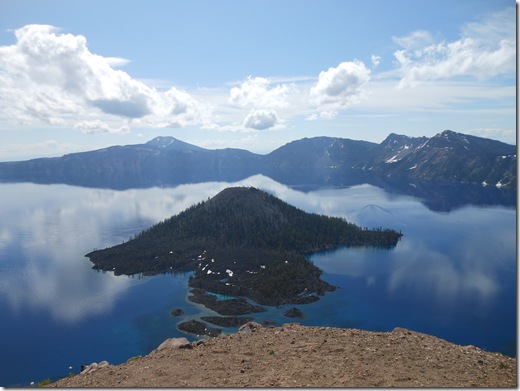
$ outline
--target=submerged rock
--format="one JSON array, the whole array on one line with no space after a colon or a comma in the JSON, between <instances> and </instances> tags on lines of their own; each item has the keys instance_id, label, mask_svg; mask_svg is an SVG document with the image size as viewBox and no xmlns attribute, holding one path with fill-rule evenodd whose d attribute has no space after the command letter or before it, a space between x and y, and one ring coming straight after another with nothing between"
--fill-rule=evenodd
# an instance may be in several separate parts
<instances>
[{"instance_id":1,"label":"submerged rock","mask_svg":"<svg viewBox=\"0 0 520 391\"><path fill-rule=\"evenodd\" d=\"M303 319L304 317L304 313L299 309L295 307L284 312L283 315L287 317L294 318Z\"/></svg>"}]
</instances>

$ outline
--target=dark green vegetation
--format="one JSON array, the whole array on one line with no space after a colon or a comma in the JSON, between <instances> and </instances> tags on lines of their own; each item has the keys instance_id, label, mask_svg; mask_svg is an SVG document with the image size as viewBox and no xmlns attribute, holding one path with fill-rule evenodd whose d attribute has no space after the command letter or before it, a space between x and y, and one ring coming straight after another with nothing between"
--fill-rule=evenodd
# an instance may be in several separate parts
<instances>
[{"instance_id":1,"label":"dark green vegetation","mask_svg":"<svg viewBox=\"0 0 520 391\"><path fill-rule=\"evenodd\" d=\"M359 227L340 218L305 213L267 193L254 188L228 188L207 201L198 204L143 231L130 241L107 249L94 251L87 255L94 264L94 269L112 271L116 274L154 274L168 272L194 271L188 283L193 288L190 300L203 304L223 315L237 315L262 311L263 307L255 306L240 297L249 298L262 305L304 304L318 300L320 295L335 288L319 278L322 272L304 256L310 253L332 249L342 246L391 246L396 244L402 234L392 230L379 228L374 230ZM216 296L207 292L233 297L233 300L217 300Z\"/></svg>"}]
</instances>

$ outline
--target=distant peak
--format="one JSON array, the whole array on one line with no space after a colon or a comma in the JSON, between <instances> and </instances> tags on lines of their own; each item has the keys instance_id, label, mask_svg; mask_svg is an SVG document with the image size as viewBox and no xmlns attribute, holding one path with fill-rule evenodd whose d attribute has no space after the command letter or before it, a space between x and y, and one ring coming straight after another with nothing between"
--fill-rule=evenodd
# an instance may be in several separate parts
<instances>
[{"instance_id":1,"label":"distant peak","mask_svg":"<svg viewBox=\"0 0 520 391\"><path fill-rule=\"evenodd\" d=\"M171 136L158 136L151 140L146 143L146 145L164 149L185 150L199 150L203 149L203 148L184 142L175 138Z\"/></svg>"},{"instance_id":2,"label":"distant peak","mask_svg":"<svg viewBox=\"0 0 520 391\"><path fill-rule=\"evenodd\" d=\"M146 143L148 144L160 147L165 147L169 145L178 140L171 136L159 136L155 138Z\"/></svg>"},{"instance_id":3,"label":"distant peak","mask_svg":"<svg viewBox=\"0 0 520 391\"><path fill-rule=\"evenodd\" d=\"M444 130L444 131L436 135L435 137L443 137L447 138L452 137L456 137L465 136L464 134L458 133L454 131L450 130Z\"/></svg>"}]
</instances>

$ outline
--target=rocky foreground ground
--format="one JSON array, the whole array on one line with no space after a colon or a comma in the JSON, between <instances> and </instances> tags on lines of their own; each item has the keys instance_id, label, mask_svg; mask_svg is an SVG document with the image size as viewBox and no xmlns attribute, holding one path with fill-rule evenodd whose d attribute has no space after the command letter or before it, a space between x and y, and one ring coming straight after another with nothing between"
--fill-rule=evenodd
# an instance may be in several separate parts
<instances>
[{"instance_id":1,"label":"rocky foreground ground","mask_svg":"<svg viewBox=\"0 0 520 391\"><path fill-rule=\"evenodd\" d=\"M53 383L51 387L250 387L517 387L517 366L516 359L497 353L486 352L473 346L459 346L435 337L399 328L387 333L323 327L308 327L295 324L289 324L274 328L265 328L255 323L248 323L240 328L239 333L191 343L184 339L168 340L147 356L129 359L126 363L115 366L106 363L88 366L82 373Z\"/></svg>"}]
</instances>

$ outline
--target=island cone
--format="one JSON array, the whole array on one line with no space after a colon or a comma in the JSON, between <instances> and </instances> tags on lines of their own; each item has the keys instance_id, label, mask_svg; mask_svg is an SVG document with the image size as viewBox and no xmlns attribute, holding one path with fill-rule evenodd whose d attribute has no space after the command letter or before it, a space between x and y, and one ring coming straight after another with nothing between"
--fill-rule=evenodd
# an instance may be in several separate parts
<instances>
[{"instance_id":1,"label":"island cone","mask_svg":"<svg viewBox=\"0 0 520 391\"><path fill-rule=\"evenodd\" d=\"M92 252L87 255L94 264L94 268L112 271L116 274L153 274L167 272L191 271L195 273L190 279L190 286L197 289L191 300L205 305L220 313L237 314L257 312L263 310L248 303L226 300L226 308L222 308L222 303L206 292L249 298L262 305L302 304L318 300L319 296L335 288L320 278L321 271L305 257L309 253L336 248L340 246L394 246L402 234L388 229L369 229L359 227L341 218L307 213L286 203L270 194L255 188L233 187L224 190L215 196L155 225L144 231L128 242L109 248Z\"/></svg>"}]
</instances>

